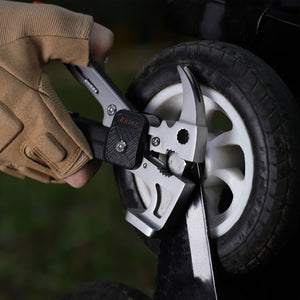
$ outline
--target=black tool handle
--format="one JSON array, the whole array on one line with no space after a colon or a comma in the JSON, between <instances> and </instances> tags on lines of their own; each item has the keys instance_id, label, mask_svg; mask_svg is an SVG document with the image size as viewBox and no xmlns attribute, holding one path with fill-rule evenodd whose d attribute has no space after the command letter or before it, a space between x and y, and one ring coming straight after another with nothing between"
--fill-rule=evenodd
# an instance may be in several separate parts
<instances>
[{"instance_id":1,"label":"black tool handle","mask_svg":"<svg viewBox=\"0 0 300 300\"><path fill-rule=\"evenodd\" d=\"M109 128L105 127L102 123L92 120L79 116L79 114L75 113L71 113L71 116L73 120L76 124L81 130L86 138L94 154L94 157L100 160L106 160L105 157L105 151L108 133L109 132Z\"/></svg>"},{"instance_id":2,"label":"black tool handle","mask_svg":"<svg viewBox=\"0 0 300 300\"><path fill-rule=\"evenodd\" d=\"M126 110L121 110L116 113L109 131L106 144L105 157L107 162L128 169L136 169L141 163L147 147L147 136L149 125L148 119L142 114L137 112ZM119 149L118 145L122 145L124 149Z\"/></svg>"},{"instance_id":3,"label":"black tool handle","mask_svg":"<svg viewBox=\"0 0 300 300\"><path fill-rule=\"evenodd\" d=\"M135 169L140 165L147 147L147 134L149 126L149 121L144 115L136 112L125 110L121 110L116 113L110 128L103 126L103 124L99 122L81 117L76 113L70 113L73 120L80 129L86 138L94 154L94 157L103 161L128 169Z\"/></svg>"}]
</instances>

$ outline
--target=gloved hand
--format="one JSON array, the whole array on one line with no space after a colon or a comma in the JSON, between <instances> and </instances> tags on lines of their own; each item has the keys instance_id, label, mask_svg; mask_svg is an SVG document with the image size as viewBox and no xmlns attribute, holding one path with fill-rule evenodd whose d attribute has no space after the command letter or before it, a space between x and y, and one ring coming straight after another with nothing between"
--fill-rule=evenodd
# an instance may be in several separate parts
<instances>
[{"instance_id":1,"label":"gloved hand","mask_svg":"<svg viewBox=\"0 0 300 300\"><path fill-rule=\"evenodd\" d=\"M97 168L92 162L86 165L93 157L91 150L83 135L73 122L65 108L52 88L48 79L41 69L50 59L58 59L65 63L87 66L90 55L99 63L103 62L105 56L112 44L112 35L109 30L94 22L91 16L74 13L60 7L49 5L37 5L5 1L0 1L0 126L0 169L5 172L22 178L30 177L43 182L60 182L64 179L72 185L78 187L84 185L93 174Z\"/></svg>"}]
</instances>

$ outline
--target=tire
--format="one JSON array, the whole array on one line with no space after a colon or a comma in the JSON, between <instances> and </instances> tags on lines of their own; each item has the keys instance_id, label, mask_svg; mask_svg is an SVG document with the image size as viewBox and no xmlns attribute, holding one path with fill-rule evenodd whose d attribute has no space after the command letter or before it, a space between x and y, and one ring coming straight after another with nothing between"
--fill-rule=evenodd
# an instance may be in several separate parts
<instances>
[{"instance_id":1,"label":"tire","mask_svg":"<svg viewBox=\"0 0 300 300\"><path fill-rule=\"evenodd\" d=\"M134 289L123 284L106 281L102 282L95 282L83 284L79 286L72 289L60 297L59 296L59 300L150 300L149 297Z\"/></svg>"},{"instance_id":2,"label":"tire","mask_svg":"<svg viewBox=\"0 0 300 300\"><path fill-rule=\"evenodd\" d=\"M255 55L237 46L221 42L207 41L201 41L181 44L165 50L153 59L143 68L129 87L128 96L139 110L153 113L169 119L178 117L182 100L180 80L176 68L177 64L188 65L200 83L204 96L209 134L205 162L205 173L202 181L208 218L208 223L211 237L214 241L218 258L223 269L228 273L246 273L267 262L282 249L298 227L299 211L299 155L300 145L297 132L300 127L298 106L288 89L272 68ZM116 169L116 177L121 197L127 207L140 207L147 206L147 194L145 184L125 170ZM148 246L158 246L155 240L147 240Z\"/></svg>"}]
</instances>

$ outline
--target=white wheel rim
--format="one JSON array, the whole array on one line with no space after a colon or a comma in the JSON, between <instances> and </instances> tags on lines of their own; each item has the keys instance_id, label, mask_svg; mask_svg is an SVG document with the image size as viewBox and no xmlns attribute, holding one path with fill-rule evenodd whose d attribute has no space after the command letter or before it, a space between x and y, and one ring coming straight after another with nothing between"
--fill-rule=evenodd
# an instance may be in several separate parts
<instances>
[{"instance_id":1,"label":"white wheel rim","mask_svg":"<svg viewBox=\"0 0 300 300\"><path fill-rule=\"evenodd\" d=\"M247 204L251 191L253 176L253 154L249 135L242 119L239 114L230 102L220 93L206 86L201 86L204 98L206 113L206 117L209 131L205 159L205 169L203 181L204 193L210 233L211 237L216 238L221 236L228 232L240 218ZM150 100L144 111L156 114L164 118L173 119L177 119L180 113L182 102L182 84L174 84L162 90ZM213 126L213 119L216 114L216 112L229 120L232 126L229 130L221 131L217 131ZM149 190L145 183L138 178L135 177L138 191L145 206L149 206L150 198ZM230 196L226 200L225 189ZM223 205L222 209L219 208Z\"/></svg>"}]
</instances>

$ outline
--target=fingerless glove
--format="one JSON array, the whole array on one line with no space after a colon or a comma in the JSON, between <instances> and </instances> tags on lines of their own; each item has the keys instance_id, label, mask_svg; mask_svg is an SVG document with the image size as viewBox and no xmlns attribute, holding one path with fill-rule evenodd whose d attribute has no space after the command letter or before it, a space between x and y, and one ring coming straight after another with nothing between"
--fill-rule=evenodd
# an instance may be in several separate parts
<instances>
[{"instance_id":1,"label":"fingerless glove","mask_svg":"<svg viewBox=\"0 0 300 300\"><path fill-rule=\"evenodd\" d=\"M57 6L49 5L38 5L5 1L0 1L0 146L0 169L5 172L20 177L30 177L43 182L58 182L76 172L93 157L90 148L83 135L73 122L68 113L51 86L48 78L43 72L43 66L53 59L57 59L65 63L86 66L89 60L89 37L93 22L92 17L72 12Z\"/></svg>"}]
</instances>

